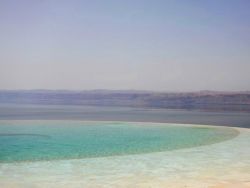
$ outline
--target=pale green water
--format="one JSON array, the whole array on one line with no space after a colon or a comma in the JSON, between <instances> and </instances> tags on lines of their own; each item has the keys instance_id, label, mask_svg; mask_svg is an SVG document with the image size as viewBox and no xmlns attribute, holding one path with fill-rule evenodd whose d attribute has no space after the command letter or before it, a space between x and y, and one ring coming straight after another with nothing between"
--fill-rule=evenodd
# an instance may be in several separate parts
<instances>
[{"instance_id":1,"label":"pale green water","mask_svg":"<svg viewBox=\"0 0 250 188\"><path fill-rule=\"evenodd\" d=\"M161 125L154 124L126 123L89 122L67 121L22 121L4 122L0 122L0 162L32 161L83 158L133 154L147 153L187 148L210 144L223 141L235 137L238 133L235 129L214 127L192 127L178 126L169 124Z\"/></svg>"}]
</instances>

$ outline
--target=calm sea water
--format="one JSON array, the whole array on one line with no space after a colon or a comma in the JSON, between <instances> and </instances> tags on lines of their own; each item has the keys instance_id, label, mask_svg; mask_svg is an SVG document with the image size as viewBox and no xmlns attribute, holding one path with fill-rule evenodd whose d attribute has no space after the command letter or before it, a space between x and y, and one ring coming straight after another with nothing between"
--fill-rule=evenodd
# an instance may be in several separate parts
<instances>
[{"instance_id":1,"label":"calm sea water","mask_svg":"<svg viewBox=\"0 0 250 188\"><path fill-rule=\"evenodd\" d=\"M0 121L0 162L32 161L80 158L99 157L118 155L136 154L172 150L193 147L210 144L226 140L237 136L238 132L234 129L217 127L216 128L200 127L189 127L173 125L146 124L105 122L92 122L70 121L38 121L32 120L30 121Z\"/></svg>"},{"instance_id":2,"label":"calm sea water","mask_svg":"<svg viewBox=\"0 0 250 188\"><path fill-rule=\"evenodd\" d=\"M73 120L111 121L154 122L201 124L224 125L230 126L250 127L250 113L222 112L210 112L156 109L149 109L106 107L74 106L33 105L20 105L0 104L0 162L46 160L94 157L117 155L121 155L152 152L170 150L209 144L225 140L237 135L232 129L217 129L211 128L207 129L181 127L177 126L149 126L143 125L123 123L95 123L90 125L85 123ZM21 120L33 120L31 121L19 121Z\"/></svg>"},{"instance_id":3,"label":"calm sea water","mask_svg":"<svg viewBox=\"0 0 250 188\"><path fill-rule=\"evenodd\" d=\"M120 121L130 121L153 122L180 123L199 124L224 125L229 126L243 127L250 128L250 113L240 112L213 112L178 110L150 109L135 108L131 108L107 107L73 106L66 106L62 105L58 106L50 105L24 105L4 104L0 104L0 119L10 120L13 119L45 119L49 120L53 119L60 120L97 120Z\"/></svg>"},{"instance_id":4,"label":"calm sea water","mask_svg":"<svg viewBox=\"0 0 250 188\"><path fill-rule=\"evenodd\" d=\"M240 129L216 127L182 127L171 124L171 122L182 123L187 123L224 125L244 127L250 127L250 113L185 111L179 110L157 110L121 108L65 106L5 105L0 105L0 187L101 187L105 186L112 187L183 187L210 187L221 182L231 181L248 185L250 164L249 157L250 152L249 148L250 138L248 129ZM143 121L156 122L170 122L170 125L160 126L154 123L140 123L81 122L77 120ZM74 159L83 158L82 160L56 160L59 159ZM23 162L21 161L38 161L36 162ZM158 152L156 151L170 151L171 152ZM141 154L139 155L126 155L128 154Z\"/></svg>"}]
</instances>

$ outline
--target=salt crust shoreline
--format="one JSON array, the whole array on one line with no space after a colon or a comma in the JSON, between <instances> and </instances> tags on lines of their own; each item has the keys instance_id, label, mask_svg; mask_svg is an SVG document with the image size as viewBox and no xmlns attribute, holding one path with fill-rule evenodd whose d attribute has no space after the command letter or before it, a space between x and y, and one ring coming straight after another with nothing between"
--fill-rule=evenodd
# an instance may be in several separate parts
<instances>
[{"instance_id":1,"label":"salt crust shoreline","mask_svg":"<svg viewBox=\"0 0 250 188\"><path fill-rule=\"evenodd\" d=\"M224 149L228 152L226 149L230 148L230 145L237 146L237 138L239 143L243 140L244 146L239 145L238 150L246 155L241 162L241 167L236 166L239 174L232 173L233 175L229 175L229 178L220 177L215 173L218 167L218 174L223 173L223 166L220 168L217 166L212 167L212 170L215 174L196 174L193 178L192 174L189 179L185 179L185 173L181 179L178 176L169 180L168 178L165 179L161 177L147 178L145 180L146 175L141 170L139 174L132 172L131 175L122 173L118 178L108 176L106 179L110 179L109 183L105 182L100 183L95 182L95 179L100 181L99 177L92 175L92 178L88 176L88 181L75 180L68 178L62 183L53 182L53 179L61 179L59 174L57 178L53 172L51 177L46 175L39 180L39 178L33 175L33 177L22 180L14 177L19 176L25 178L25 173L21 174L23 166L30 166L30 168L38 167L38 171L47 170L43 169L50 163L42 162L33 162L35 163L17 165L17 171L12 172L17 175L12 177L6 178L6 174L13 174L9 172L5 174L6 170L15 170L16 167L9 163L11 169L8 169L8 164L0 164L0 176L3 175L0 179L0 187L8 188L27 187L35 187L39 188L48 187L54 188L55 187L71 187L75 188L82 187L96 188L100 187L115 187L128 188L136 187L140 188L149 187L157 188L164 187L182 188L186 187L199 188L250 188L250 165L246 157L250 157L250 153L249 148L243 147L249 145L249 143L244 143L245 138L249 142L250 128L228 127L235 129L240 132L240 135L231 140L206 146L201 146L197 149L189 148L175 152L178 158L178 153L187 154L187 158L192 155L192 149L194 153L198 151L203 152L207 151L211 155L209 150L213 151L220 151L217 149ZM142 124L166 125L168 123L140 122L102 121L78 121L76 122L92 123L96 122L97 123L103 122L104 123L124 123L141 125ZM73 160L60 161L56 162L53 166L57 163L68 165L80 162L79 169L86 161L79 159L71 159ZM169 123L169 124L178 126L205 127L227 127L225 126L206 125L186 124L181 124ZM112 159L122 162L122 158L126 158L126 156L116 156L112 157L107 157L109 161L108 165ZM134 156L136 160L137 160L144 155L147 163L147 156L154 158L154 154L145 154ZM225 171L224 173L228 173L229 171L235 171L236 169L226 166L224 166ZM161 152L155 155L162 155L168 157L172 155L168 152ZM227 161L228 165L235 163L239 163L241 161L231 161ZM0 120L0 122L11 122L7 120ZM44 167L38 166L42 163L46 165ZM23 122L26 121L34 121L35 120L20 120ZM57 120L44 120L47 121L59 121ZM105 179L105 174L101 176ZM160 167L159 171L164 170ZM207 169L211 170L209 165ZM236 144L234 144L234 140L236 140ZM231 152L237 152L237 147L235 151ZM65 175L61 174L62 178ZM134 157L129 156L130 159ZM19 121L18 119L13 121ZM241 138L243 134L244 138Z\"/></svg>"}]
</instances>

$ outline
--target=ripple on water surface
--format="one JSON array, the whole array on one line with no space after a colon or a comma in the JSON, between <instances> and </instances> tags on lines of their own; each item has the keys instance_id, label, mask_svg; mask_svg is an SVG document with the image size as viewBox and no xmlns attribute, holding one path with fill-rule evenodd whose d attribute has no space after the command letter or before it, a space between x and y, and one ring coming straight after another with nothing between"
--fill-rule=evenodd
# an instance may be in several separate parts
<instances>
[{"instance_id":1,"label":"ripple on water surface","mask_svg":"<svg viewBox=\"0 0 250 188\"><path fill-rule=\"evenodd\" d=\"M179 126L168 124L119 123L113 122L88 122L66 121L9 121L4 122L0 122L0 162L32 161L43 160L71 159L76 158L101 157L107 156L118 155L136 154L171 150L194 147L220 142L237 136L238 132L232 128L185 126Z\"/></svg>"}]
</instances>

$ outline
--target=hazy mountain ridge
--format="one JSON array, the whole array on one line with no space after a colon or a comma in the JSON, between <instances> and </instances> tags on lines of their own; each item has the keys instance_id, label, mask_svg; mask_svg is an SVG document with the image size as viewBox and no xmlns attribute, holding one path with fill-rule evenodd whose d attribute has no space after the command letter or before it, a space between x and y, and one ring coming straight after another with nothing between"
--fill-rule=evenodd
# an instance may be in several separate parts
<instances>
[{"instance_id":1,"label":"hazy mountain ridge","mask_svg":"<svg viewBox=\"0 0 250 188\"><path fill-rule=\"evenodd\" d=\"M80 91L58 90L0 90L0 103L30 104L63 105L84 105L107 106L121 106L136 107L155 108L178 109L191 109L233 111L250 111L250 91L236 92L203 91L197 92L163 92L141 91L128 90L126 91L98 90Z\"/></svg>"}]
</instances>

